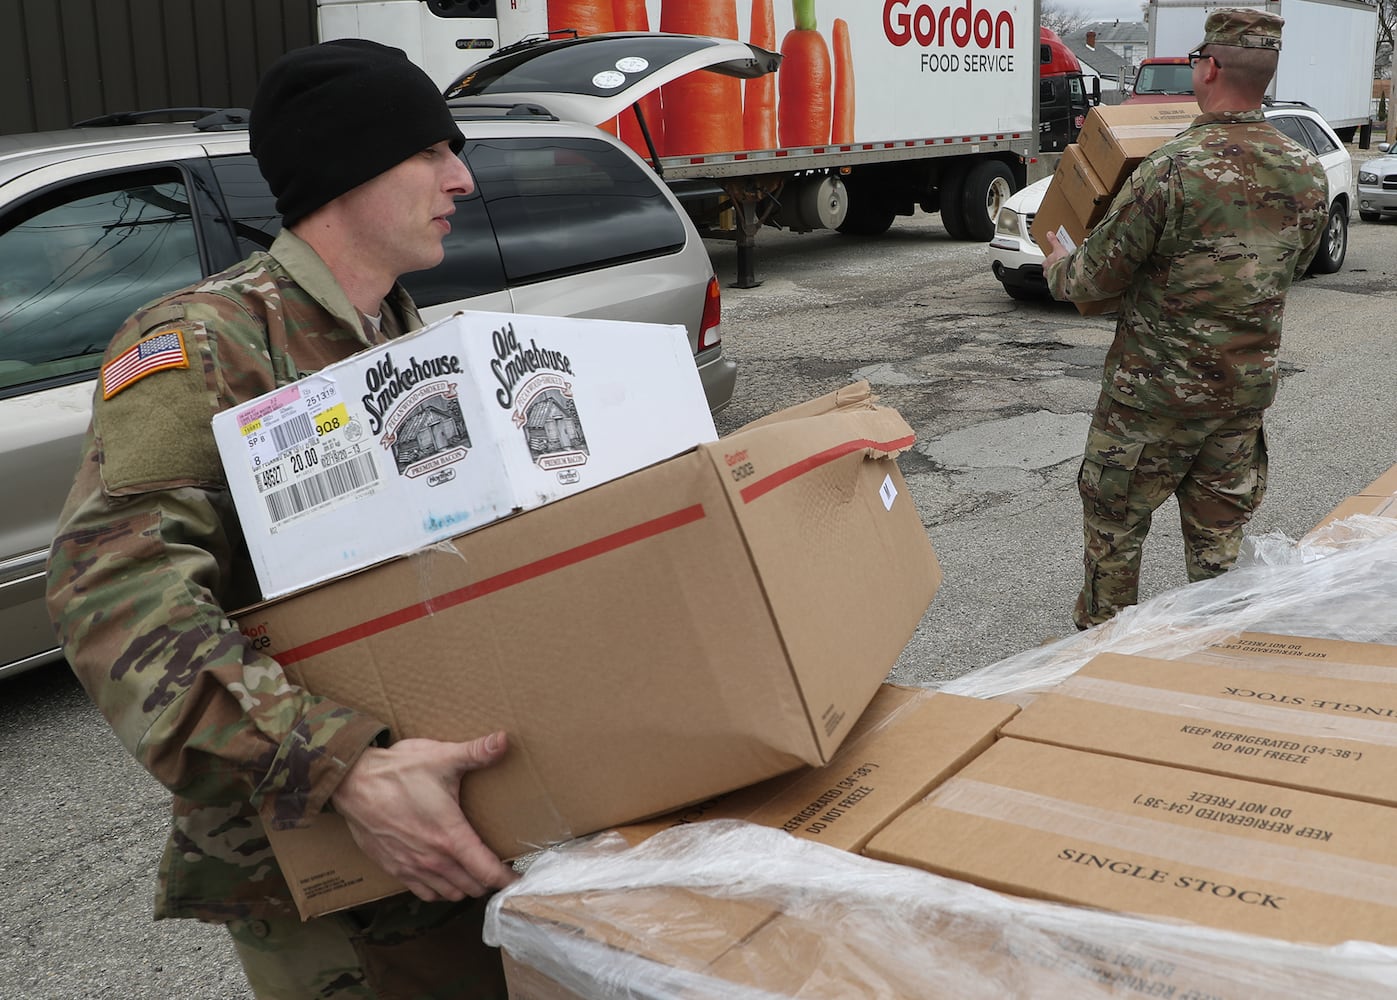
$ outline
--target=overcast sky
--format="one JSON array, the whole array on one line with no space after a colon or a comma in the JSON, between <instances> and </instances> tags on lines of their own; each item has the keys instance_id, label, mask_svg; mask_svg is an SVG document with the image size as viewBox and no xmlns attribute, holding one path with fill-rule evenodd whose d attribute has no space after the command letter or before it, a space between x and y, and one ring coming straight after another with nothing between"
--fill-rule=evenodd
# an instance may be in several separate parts
<instances>
[{"instance_id":1,"label":"overcast sky","mask_svg":"<svg viewBox=\"0 0 1397 1000\"><path fill-rule=\"evenodd\" d=\"M1139 0L1080 0L1076 2L1065 0L1059 4L1065 10L1081 10L1090 20L1106 20L1143 21L1142 4Z\"/></svg>"}]
</instances>

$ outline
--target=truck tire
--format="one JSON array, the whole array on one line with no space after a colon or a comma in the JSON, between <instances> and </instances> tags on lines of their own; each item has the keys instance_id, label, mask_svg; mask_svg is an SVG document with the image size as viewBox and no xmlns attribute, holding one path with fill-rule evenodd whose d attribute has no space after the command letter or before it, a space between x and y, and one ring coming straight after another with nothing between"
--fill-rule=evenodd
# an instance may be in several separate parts
<instances>
[{"instance_id":1,"label":"truck tire","mask_svg":"<svg viewBox=\"0 0 1397 1000\"><path fill-rule=\"evenodd\" d=\"M1335 202L1331 208L1320 248L1310 266L1309 274L1330 274L1338 272L1341 268L1346 254L1348 238L1348 212L1343 202Z\"/></svg>"},{"instance_id":2,"label":"truck tire","mask_svg":"<svg viewBox=\"0 0 1397 1000\"><path fill-rule=\"evenodd\" d=\"M955 163L941 177L938 188L940 211L942 222L949 236L955 240L964 240L968 239L962 206L967 170L966 164Z\"/></svg>"},{"instance_id":3,"label":"truck tire","mask_svg":"<svg viewBox=\"0 0 1397 1000\"><path fill-rule=\"evenodd\" d=\"M894 204L872 185L865 183L846 183L847 211L843 222L836 227L841 234L863 236L876 236L885 233L893 223L896 213Z\"/></svg>"},{"instance_id":4,"label":"truck tire","mask_svg":"<svg viewBox=\"0 0 1397 1000\"><path fill-rule=\"evenodd\" d=\"M1014 178L1008 166L998 160L982 160L970 166L965 175L959 199L964 234L963 238L978 242L987 242L993 237L998 211L1014 191Z\"/></svg>"}]
</instances>

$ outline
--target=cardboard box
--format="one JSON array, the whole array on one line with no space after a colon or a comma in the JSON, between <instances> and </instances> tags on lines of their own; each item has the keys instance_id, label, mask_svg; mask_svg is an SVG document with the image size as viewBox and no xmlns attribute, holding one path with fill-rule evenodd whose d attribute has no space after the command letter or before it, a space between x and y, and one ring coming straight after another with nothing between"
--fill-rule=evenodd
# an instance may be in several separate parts
<instances>
[{"instance_id":1,"label":"cardboard box","mask_svg":"<svg viewBox=\"0 0 1397 1000\"><path fill-rule=\"evenodd\" d=\"M1046 237L1049 232L1056 234L1059 241L1070 250L1085 241L1089 234L1090 228L1069 201L1063 187L1057 183L1055 172L1053 182L1049 184L1031 225L1030 234L1046 256L1053 251ZM1108 300L1073 302L1081 315L1097 315L1115 311L1119 306L1119 297Z\"/></svg>"},{"instance_id":2,"label":"cardboard box","mask_svg":"<svg viewBox=\"0 0 1397 1000\"><path fill-rule=\"evenodd\" d=\"M1347 498L1339 504L1320 520L1306 537L1310 536L1334 523L1356 515L1361 515L1397 519L1397 496L1360 495Z\"/></svg>"},{"instance_id":3,"label":"cardboard box","mask_svg":"<svg viewBox=\"0 0 1397 1000\"><path fill-rule=\"evenodd\" d=\"M1354 939L1397 945L1397 840L1392 837L1397 811L1385 806L1009 738L1005 738L878 834L864 851L874 858L912 865L1002 891L1123 912L1173 918L1295 942L1333 944Z\"/></svg>"},{"instance_id":4,"label":"cardboard box","mask_svg":"<svg viewBox=\"0 0 1397 1000\"><path fill-rule=\"evenodd\" d=\"M1172 104L1099 105L1090 109L1077 140L1080 151L1095 170L1104 186L1112 192L1118 191L1134 168L1155 149L1187 128L1200 113L1200 108L1195 102Z\"/></svg>"},{"instance_id":5,"label":"cardboard box","mask_svg":"<svg viewBox=\"0 0 1397 1000\"><path fill-rule=\"evenodd\" d=\"M1004 728L1005 735L1089 751L1178 766L1397 806L1397 671L1384 683L1296 672L1276 673L1258 664L1251 668L1107 653L1096 656L1051 691L1040 695Z\"/></svg>"},{"instance_id":6,"label":"cardboard box","mask_svg":"<svg viewBox=\"0 0 1397 1000\"><path fill-rule=\"evenodd\" d=\"M274 597L450 538L504 516L588 489L690 449L717 436L683 327L475 312L456 314L408 336L366 351L213 418L213 429L264 597Z\"/></svg>"},{"instance_id":7,"label":"cardboard box","mask_svg":"<svg viewBox=\"0 0 1397 1000\"><path fill-rule=\"evenodd\" d=\"M1394 465L1361 491L1359 495L1367 496L1386 497L1397 496L1397 465Z\"/></svg>"},{"instance_id":8,"label":"cardboard box","mask_svg":"<svg viewBox=\"0 0 1397 1000\"><path fill-rule=\"evenodd\" d=\"M636 844L663 830L689 823L717 819L741 820L777 829L847 851L858 852L881 827L992 744L1000 728L1018 711L1016 705L884 684L833 759L827 765L799 770L645 823L622 827L616 832Z\"/></svg>"},{"instance_id":9,"label":"cardboard box","mask_svg":"<svg viewBox=\"0 0 1397 1000\"><path fill-rule=\"evenodd\" d=\"M1160 922L1149 928L1089 912L1051 914L987 892L977 907L969 893L927 881L922 871L870 863L866 881L853 887L857 875L842 870L825 893L757 891L745 906L718 886L692 891L671 885L549 894L513 893L502 899L503 959L511 1000L581 1000L585 997L817 997L844 1000L1031 997L1037 1000L1120 1000L1124 997L1172 997L1176 1000L1290 1000L1295 997L1374 997L1372 971L1278 942L1228 940Z\"/></svg>"},{"instance_id":10,"label":"cardboard box","mask_svg":"<svg viewBox=\"0 0 1397 1000\"><path fill-rule=\"evenodd\" d=\"M461 803L483 840L503 858L670 810L798 768L830 761L901 653L939 585L940 567L893 455L915 439L896 411L874 405L864 382L660 464L412 555L242 613L239 627L282 664L292 682L387 721L395 736L461 740L503 728L511 738L507 758L464 779ZM268 832L304 914L326 912L386 894L363 856L347 848L340 818L324 813L308 829Z\"/></svg>"},{"instance_id":11,"label":"cardboard box","mask_svg":"<svg viewBox=\"0 0 1397 1000\"><path fill-rule=\"evenodd\" d=\"M1067 146L1058 163L1051 186L1058 186L1077 216L1088 229L1096 224L1106 213L1114 197L1115 189L1106 186L1076 143Z\"/></svg>"}]
</instances>

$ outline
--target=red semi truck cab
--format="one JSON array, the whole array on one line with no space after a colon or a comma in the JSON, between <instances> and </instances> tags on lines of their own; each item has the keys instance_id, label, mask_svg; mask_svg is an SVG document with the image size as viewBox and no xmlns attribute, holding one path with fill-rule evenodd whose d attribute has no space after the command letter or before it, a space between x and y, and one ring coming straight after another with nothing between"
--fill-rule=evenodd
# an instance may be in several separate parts
<instances>
[{"instance_id":1,"label":"red semi truck cab","mask_svg":"<svg viewBox=\"0 0 1397 1000\"><path fill-rule=\"evenodd\" d=\"M1122 103L1173 103L1193 97L1192 71L1186 56L1145 58L1140 64L1131 93Z\"/></svg>"},{"instance_id":2,"label":"red semi truck cab","mask_svg":"<svg viewBox=\"0 0 1397 1000\"><path fill-rule=\"evenodd\" d=\"M1080 62L1055 32L1046 27L1040 27L1039 66L1039 147L1041 152L1059 152L1075 141L1090 107L1099 102L1100 88L1099 79L1093 78L1094 91L1088 94Z\"/></svg>"}]
</instances>

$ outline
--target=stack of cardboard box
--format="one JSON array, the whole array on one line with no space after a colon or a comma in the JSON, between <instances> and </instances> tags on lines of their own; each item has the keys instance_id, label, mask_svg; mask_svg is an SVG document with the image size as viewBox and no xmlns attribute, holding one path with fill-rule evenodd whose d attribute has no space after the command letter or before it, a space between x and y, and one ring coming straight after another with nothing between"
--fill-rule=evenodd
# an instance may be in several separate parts
<instances>
[{"instance_id":1,"label":"stack of cardboard box","mask_svg":"<svg viewBox=\"0 0 1397 1000\"><path fill-rule=\"evenodd\" d=\"M269 591L299 588L235 616L241 631L299 686L384 721L395 738L469 739L504 729L511 740L505 760L464 779L461 803L484 842L510 859L607 827L652 816L835 757L917 627L940 581L940 568L894 456L914 443L913 431L895 411L876 405L865 382L782 411L717 441L682 328L465 313L448 323L372 350L221 416L218 425L235 498ZM404 891L359 851L340 816L323 812L305 828L267 830L304 918ZM375 468L376 486L333 493L328 504L268 522L269 494L325 498L321 477L331 462ZM521 401L539 402L539 420Z\"/></svg>"},{"instance_id":2,"label":"stack of cardboard box","mask_svg":"<svg viewBox=\"0 0 1397 1000\"><path fill-rule=\"evenodd\" d=\"M649 881L645 899L617 886L574 894L524 891L508 895L497 915L514 997L548 1000L601 997L618 980L646 995L750 997L1115 997L1141 995L1245 998L1296 995L1339 998L1388 996L1397 982L1397 802L1397 645L1241 630L1199 644L1180 623L1157 657L1105 650L1089 657L1050 690L998 702L885 687L831 764L792 774L661 820L616 831L637 853L683 832L673 883L656 876L655 855L636 855ZM743 849L725 821L742 820L883 863L838 882L848 863L794 849L789 885L759 893L739 874L726 886L715 862ZM767 841L731 863L781 880L785 849ZM1380 568L1363 581L1352 614L1364 620L1397 598L1374 591ZM846 898L814 902L811 885L824 877ZM1279 581L1277 606L1294 606L1295 590ZM870 899L906 916L888 922L875 914ZM1396 468L1368 490L1397 487ZM712 855L691 855L709 829ZM607 856L613 875L626 871L624 856ZM974 889L981 897L935 898Z\"/></svg>"},{"instance_id":3,"label":"stack of cardboard box","mask_svg":"<svg viewBox=\"0 0 1397 1000\"><path fill-rule=\"evenodd\" d=\"M1195 103L1096 106L1088 114L1076 142L1065 149L1033 220L1031 234L1045 254L1052 253L1046 235L1053 232L1068 248L1081 244L1101 219L1135 167L1154 150L1187 127L1200 112ZM1076 304L1083 316L1112 311L1119 302L1115 299Z\"/></svg>"}]
</instances>

